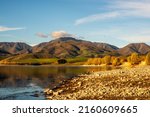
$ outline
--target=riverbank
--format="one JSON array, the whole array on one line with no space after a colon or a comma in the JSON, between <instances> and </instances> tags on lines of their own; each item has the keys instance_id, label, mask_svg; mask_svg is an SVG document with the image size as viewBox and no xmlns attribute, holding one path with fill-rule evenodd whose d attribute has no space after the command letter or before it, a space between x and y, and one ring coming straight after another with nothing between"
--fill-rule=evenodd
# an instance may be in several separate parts
<instances>
[{"instance_id":1,"label":"riverbank","mask_svg":"<svg viewBox=\"0 0 150 117\"><path fill-rule=\"evenodd\" d=\"M12 56L2 60L0 60L0 64L9 65L58 65L62 64L73 65L71 64L76 65L84 65L84 64L87 60L87 58L75 57L77 58L68 58L64 59L65 61L65 63L61 63L60 61L60 63L58 62L62 59L54 58L29 58L23 55L18 55L16 56Z\"/></svg>"},{"instance_id":2,"label":"riverbank","mask_svg":"<svg viewBox=\"0 0 150 117\"><path fill-rule=\"evenodd\" d=\"M44 90L47 99L52 100L84 100L82 99L91 100L95 99L98 100L136 100L149 100L150 98L150 66L142 66L144 67L129 68L106 71L94 72L90 74L84 74L77 77L71 80L69 80L65 82L63 82L61 86L54 89L53 90L47 89Z\"/></svg>"}]
</instances>

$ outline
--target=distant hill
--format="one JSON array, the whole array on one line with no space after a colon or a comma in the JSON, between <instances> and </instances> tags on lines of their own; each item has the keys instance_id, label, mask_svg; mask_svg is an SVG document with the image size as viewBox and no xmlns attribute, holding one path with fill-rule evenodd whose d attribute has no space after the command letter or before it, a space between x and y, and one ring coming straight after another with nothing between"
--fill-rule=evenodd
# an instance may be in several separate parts
<instances>
[{"instance_id":1,"label":"distant hill","mask_svg":"<svg viewBox=\"0 0 150 117\"><path fill-rule=\"evenodd\" d=\"M32 51L32 47L24 43L16 42L0 42L0 55L8 55L8 54L12 55L16 54L31 53Z\"/></svg>"},{"instance_id":2,"label":"distant hill","mask_svg":"<svg viewBox=\"0 0 150 117\"><path fill-rule=\"evenodd\" d=\"M132 43L130 44L129 44L126 46L122 48L118 49L118 53L121 55L125 55L126 56L131 54L135 52L139 54L148 54L146 53L150 52L150 46L144 43Z\"/></svg>"},{"instance_id":3,"label":"distant hill","mask_svg":"<svg viewBox=\"0 0 150 117\"><path fill-rule=\"evenodd\" d=\"M109 54L114 54L118 48L118 47L109 44L103 43L95 43L88 41L80 40L74 39L76 38L66 37L62 37L64 38L60 38L50 41L51 42L42 43L38 45L33 47L33 53L35 54L39 53L37 54L49 55L51 57L56 57L60 58L69 57L91 57Z\"/></svg>"},{"instance_id":4,"label":"distant hill","mask_svg":"<svg viewBox=\"0 0 150 117\"><path fill-rule=\"evenodd\" d=\"M77 39L70 37L63 37L47 42L41 43L37 45L32 47L26 44L27 43L13 42L0 42L0 60L4 58L9 57L11 57L7 59L21 60L31 58L63 58L82 57L101 57L107 55L111 55L118 56L120 55L127 56L133 53L134 52L141 54L148 54L146 53L150 52L150 46L144 43L131 43L124 47L119 49L118 47L105 43L99 43L82 40Z\"/></svg>"}]
</instances>

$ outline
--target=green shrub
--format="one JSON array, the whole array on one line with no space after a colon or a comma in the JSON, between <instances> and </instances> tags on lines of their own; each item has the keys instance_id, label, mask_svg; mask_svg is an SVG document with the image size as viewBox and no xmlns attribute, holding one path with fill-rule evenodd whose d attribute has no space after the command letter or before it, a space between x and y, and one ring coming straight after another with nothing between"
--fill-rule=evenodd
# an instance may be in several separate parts
<instances>
[{"instance_id":1,"label":"green shrub","mask_svg":"<svg viewBox=\"0 0 150 117\"><path fill-rule=\"evenodd\" d=\"M67 63L67 60L65 59L59 59L58 62L58 64L63 64Z\"/></svg>"}]
</instances>

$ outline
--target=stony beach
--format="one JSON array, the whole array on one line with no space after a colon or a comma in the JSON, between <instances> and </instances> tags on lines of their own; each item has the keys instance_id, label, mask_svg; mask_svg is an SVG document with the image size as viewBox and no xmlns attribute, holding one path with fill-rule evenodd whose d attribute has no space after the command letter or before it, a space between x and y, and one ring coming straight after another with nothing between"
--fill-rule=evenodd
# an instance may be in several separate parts
<instances>
[{"instance_id":1,"label":"stony beach","mask_svg":"<svg viewBox=\"0 0 150 117\"><path fill-rule=\"evenodd\" d=\"M68 81L63 82L60 87L57 87L51 90L52 89L45 89L45 95L47 99L52 100L149 100L150 98L150 66L140 66L142 67L129 68L119 69L107 71L94 72L89 74L83 74L76 77Z\"/></svg>"}]
</instances>

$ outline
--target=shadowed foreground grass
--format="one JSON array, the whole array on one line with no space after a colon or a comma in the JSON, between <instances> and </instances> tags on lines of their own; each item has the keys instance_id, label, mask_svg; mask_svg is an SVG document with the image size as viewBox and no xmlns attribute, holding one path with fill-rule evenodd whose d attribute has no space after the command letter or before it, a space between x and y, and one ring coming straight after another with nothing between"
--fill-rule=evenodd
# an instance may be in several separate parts
<instances>
[{"instance_id":1,"label":"shadowed foreground grass","mask_svg":"<svg viewBox=\"0 0 150 117\"><path fill-rule=\"evenodd\" d=\"M126 69L113 70L109 71L105 71L95 72L88 75L81 75L69 81L64 82L61 86L54 89L53 90L49 89L45 89L46 98L52 100L67 100L71 99L76 100L82 100L84 99L91 100L95 99L98 100L145 100L150 99L150 66L145 66L147 67L142 67Z\"/></svg>"}]
</instances>

